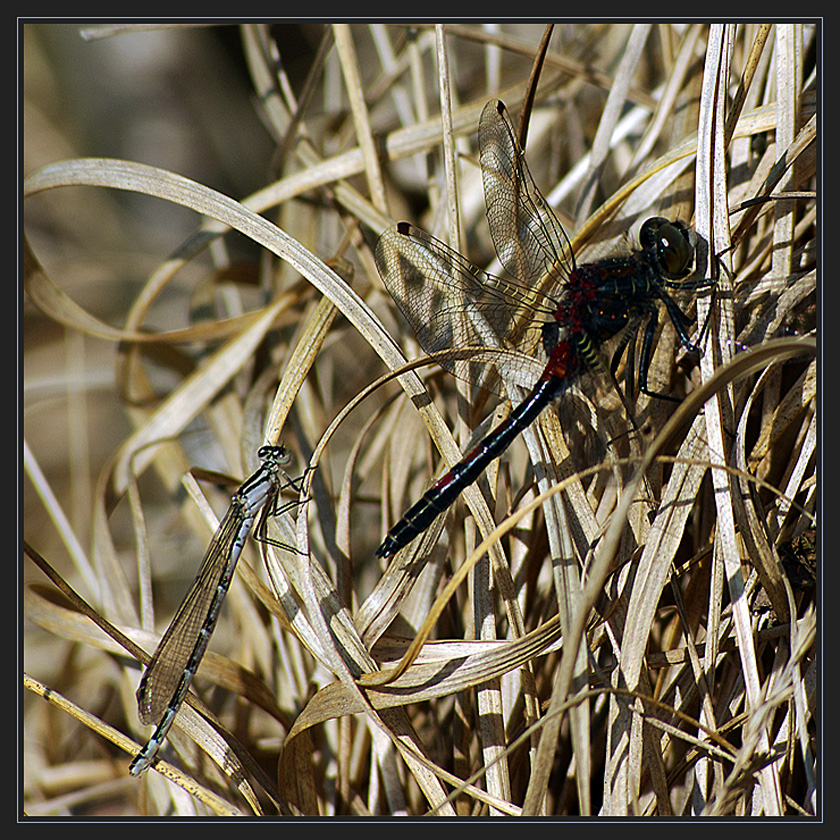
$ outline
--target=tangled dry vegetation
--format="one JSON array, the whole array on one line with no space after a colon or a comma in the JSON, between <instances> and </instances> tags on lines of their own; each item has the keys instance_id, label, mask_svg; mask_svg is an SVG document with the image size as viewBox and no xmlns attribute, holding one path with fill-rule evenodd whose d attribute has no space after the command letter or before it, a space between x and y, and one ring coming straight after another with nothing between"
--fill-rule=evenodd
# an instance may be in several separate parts
<instances>
[{"instance_id":1,"label":"tangled dry vegetation","mask_svg":"<svg viewBox=\"0 0 840 840\"><path fill-rule=\"evenodd\" d=\"M495 421L490 401L431 364L402 370L423 353L377 276L371 251L378 235L403 217L445 239L454 228L469 259L495 273L474 140L486 100L499 97L518 115L544 31L538 26L261 25L83 30L71 25L28 25L24 31L24 376L23 803L27 815L640 815L817 815L816 524L816 135L818 27L785 25L558 25L536 82L527 143L529 167L572 237L579 260L624 248L648 215L682 218L699 234L698 269L717 283L680 296L703 352L682 352L668 324L657 338L651 381L680 401L648 400L620 366L615 387L572 395L542 417L435 528L387 563L373 556L383 534L475 431ZM135 694L143 665L178 606L236 483L254 470L259 445L281 441L294 452L304 490L268 522L268 539L251 541L240 564L208 654L157 766L138 779L127 776L128 762L150 733L138 720Z\"/></svg>"}]
</instances>

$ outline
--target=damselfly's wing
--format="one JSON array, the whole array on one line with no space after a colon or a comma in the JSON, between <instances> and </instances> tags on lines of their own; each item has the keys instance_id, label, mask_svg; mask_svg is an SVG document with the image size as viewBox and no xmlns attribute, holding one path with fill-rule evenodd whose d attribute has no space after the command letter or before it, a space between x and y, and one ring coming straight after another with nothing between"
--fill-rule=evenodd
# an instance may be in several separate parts
<instances>
[{"instance_id":1,"label":"damselfly's wing","mask_svg":"<svg viewBox=\"0 0 840 840\"><path fill-rule=\"evenodd\" d=\"M206 621L210 605L217 593L217 589L228 568L228 556L234 540L244 526L234 508L230 508L215 534L205 555L198 573L182 603L163 636L144 674L137 691L138 709L141 722L147 724L158 723L174 696L195 648L196 642Z\"/></svg>"}]
</instances>

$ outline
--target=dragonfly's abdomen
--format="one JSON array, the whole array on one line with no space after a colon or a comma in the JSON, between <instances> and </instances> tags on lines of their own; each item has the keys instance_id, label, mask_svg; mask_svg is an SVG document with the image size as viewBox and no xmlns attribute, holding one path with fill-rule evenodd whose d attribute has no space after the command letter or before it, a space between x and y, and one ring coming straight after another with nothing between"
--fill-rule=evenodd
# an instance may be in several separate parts
<instances>
[{"instance_id":1,"label":"dragonfly's abdomen","mask_svg":"<svg viewBox=\"0 0 840 840\"><path fill-rule=\"evenodd\" d=\"M409 509L402 518L390 531L376 552L379 557L386 557L392 555L428 528L437 516L447 510L466 487L475 482L487 465L502 454L523 429L532 423L544 408L554 400L562 389L564 382L556 377L544 375L531 392L497 428L487 436L446 474L435 483L418 502Z\"/></svg>"}]
</instances>

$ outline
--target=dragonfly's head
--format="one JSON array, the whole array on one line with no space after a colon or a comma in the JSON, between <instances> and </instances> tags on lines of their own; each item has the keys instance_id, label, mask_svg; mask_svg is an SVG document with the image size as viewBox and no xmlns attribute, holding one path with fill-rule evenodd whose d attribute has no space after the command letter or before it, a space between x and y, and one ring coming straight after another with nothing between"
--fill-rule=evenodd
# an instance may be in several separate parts
<instances>
[{"instance_id":1,"label":"dragonfly's head","mask_svg":"<svg viewBox=\"0 0 840 840\"><path fill-rule=\"evenodd\" d=\"M667 280L679 280L689 275L693 269L695 252L696 236L685 224L679 221L670 221L661 217L654 217L645 221L640 232L640 243L644 252L648 254L661 276Z\"/></svg>"}]
</instances>

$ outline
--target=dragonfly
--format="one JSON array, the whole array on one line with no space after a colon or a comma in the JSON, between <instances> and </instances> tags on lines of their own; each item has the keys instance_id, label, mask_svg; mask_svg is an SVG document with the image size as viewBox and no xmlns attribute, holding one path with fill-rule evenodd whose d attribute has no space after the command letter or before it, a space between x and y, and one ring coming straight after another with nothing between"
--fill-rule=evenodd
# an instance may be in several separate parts
<instances>
[{"instance_id":1,"label":"dragonfly","mask_svg":"<svg viewBox=\"0 0 840 840\"><path fill-rule=\"evenodd\" d=\"M406 221L384 232L377 244L374 258L383 283L414 330L422 348L455 375L495 390L487 376L487 357L495 357L496 378L531 389L506 419L445 474L392 527L375 554L390 557L427 529L516 437L588 370L603 370L600 353L607 339L617 340L612 370L633 334L632 328L644 323L638 370L638 390L651 396L671 398L648 389L648 375L661 306L673 324L680 343L688 352L698 350L687 332L693 322L668 293L668 289L695 288L708 282L688 280L694 266L696 236L684 223L654 216L639 229L639 248L625 254L578 265L565 230L534 182L502 101L492 100L483 109L477 133L489 231L500 262L510 277L497 277L479 268L450 247ZM482 347L465 368L459 348ZM486 347L520 351L518 355L487 352Z\"/></svg>"},{"instance_id":2,"label":"dragonfly","mask_svg":"<svg viewBox=\"0 0 840 840\"><path fill-rule=\"evenodd\" d=\"M234 493L229 507L212 539L195 578L150 661L137 690L139 717L143 724L158 724L151 737L130 764L129 773L137 777L152 764L175 719L206 650L218 620L222 604L229 588L237 563L260 510L275 513L276 502L282 489L292 487L299 491L298 481L290 478L283 469L291 460L291 455L284 446L264 445L257 451L262 465Z\"/></svg>"}]
</instances>

